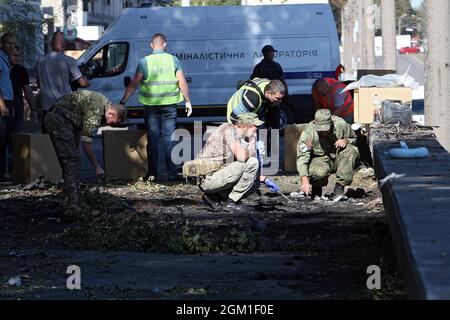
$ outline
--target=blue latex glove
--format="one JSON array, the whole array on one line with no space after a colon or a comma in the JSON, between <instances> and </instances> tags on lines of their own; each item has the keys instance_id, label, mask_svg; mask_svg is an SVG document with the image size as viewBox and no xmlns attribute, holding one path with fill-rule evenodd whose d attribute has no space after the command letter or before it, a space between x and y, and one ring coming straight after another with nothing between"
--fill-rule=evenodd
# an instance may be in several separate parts
<instances>
[{"instance_id":1,"label":"blue latex glove","mask_svg":"<svg viewBox=\"0 0 450 320\"><path fill-rule=\"evenodd\" d=\"M271 180L267 178L264 181L265 185L268 187L271 192L276 193L280 192L281 190L279 186L274 182Z\"/></svg>"}]
</instances>

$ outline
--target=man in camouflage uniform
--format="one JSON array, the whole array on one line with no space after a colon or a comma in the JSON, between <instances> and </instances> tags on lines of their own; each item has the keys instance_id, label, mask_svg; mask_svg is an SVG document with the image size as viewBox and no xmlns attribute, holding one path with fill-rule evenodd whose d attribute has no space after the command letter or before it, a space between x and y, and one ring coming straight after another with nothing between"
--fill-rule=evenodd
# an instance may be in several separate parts
<instances>
[{"instance_id":1,"label":"man in camouflage uniform","mask_svg":"<svg viewBox=\"0 0 450 320\"><path fill-rule=\"evenodd\" d=\"M126 119L126 109L122 106L113 105L106 97L99 93L87 90L83 90L67 94L58 100L50 109L45 118L45 126L49 134L55 149L62 170L64 182L64 199L63 206L65 214L69 215L80 211L79 190L80 159L79 152L79 147L80 139L85 144L92 144L94 132L93 131L102 124L102 120L109 125L118 123Z\"/></svg>"},{"instance_id":2,"label":"man in camouflage uniform","mask_svg":"<svg viewBox=\"0 0 450 320\"><path fill-rule=\"evenodd\" d=\"M359 153L356 145L356 136L350 125L346 123L346 121L339 117L331 115L331 111L327 109L321 109L316 112L314 121L310 122L302 133L298 144L297 153L297 169L301 178L301 191L308 195L321 196L322 192L322 188L328 184L328 178L332 172L336 172L336 184L334 190L335 197L344 195L344 187L351 184L353 180L353 172Z\"/></svg>"},{"instance_id":3,"label":"man in camouflage uniform","mask_svg":"<svg viewBox=\"0 0 450 320\"><path fill-rule=\"evenodd\" d=\"M214 209L218 209L219 206L226 211L237 212L247 212L249 209L239 201L249 193L258 178L260 182L264 182L270 190L278 188L274 182L267 178L259 175L259 162L257 158L256 151L257 127L262 125L264 122L258 119L258 115L250 112L248 113L242 113L237 116L237 123L233 125L228 123L222 124L209 138L197 158L217 163L217 167L206 175L203 179L200 188L204 193L203 200ZM226 201L223 205L218 205L221 199L221 195L226 195Z\"/></svg>"}]
</instances>

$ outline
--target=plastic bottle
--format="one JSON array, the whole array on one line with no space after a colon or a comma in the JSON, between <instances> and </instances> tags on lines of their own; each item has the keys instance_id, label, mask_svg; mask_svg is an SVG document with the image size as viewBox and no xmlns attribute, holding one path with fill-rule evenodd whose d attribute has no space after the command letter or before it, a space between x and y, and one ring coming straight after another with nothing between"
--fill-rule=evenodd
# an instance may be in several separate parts
<instances>
[{"instance_id":1,"label":"plastic bottle","mask_svg":"<svg viewBox=\"0 0 450 320\"><path fill-rule=\"evenodd\" d=\"M374 106L374 124L380 124L381 122L381 103L382 103L378 95L379 94L375 94L373 98L372 102Z\"/></svg>"}]
</instances>

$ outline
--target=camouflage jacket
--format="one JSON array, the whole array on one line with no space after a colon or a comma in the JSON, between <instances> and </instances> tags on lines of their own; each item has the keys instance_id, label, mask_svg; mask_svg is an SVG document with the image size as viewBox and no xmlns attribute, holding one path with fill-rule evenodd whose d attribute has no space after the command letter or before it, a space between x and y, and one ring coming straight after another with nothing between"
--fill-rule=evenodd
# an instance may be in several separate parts
<instances>
[{"instance_id":1,"label":"camouflage jacket","mask_svg":"<svg viewBox=\"0 0 450 320\"><path fill-rule=\"evenodd\" d=\"M309 176L309 165L312 159L313 158L327 155L333 160L336 156L337 151L334 145L337 140L346 138L349 144L356 145L356 136L350 125L346 123L346 121L341 118L336 116L332 116L333 128L333 133L326 138L320 138L315 128L315 122L313 121L309 123L302 133L297 148L297 169L301 177L305 176ZM312 148L308 147L308 142L312 143Z\"/></svg>"},{"instance_id":2,"label":"camouflage jacket","mask_svg":"<svg viewBox=\"0 0 450 320\"><path fill-rule=\"evenodd\" d=\"M111 103L106 97L99 93L88 90L81 90L65 95L56 102L53 107L67 113L67 116L73 124L75 129L81 131L82 136L81 141L84 143L92 143L94 134L93 131L100 126L104 117L106 104L107 105Z\"/></svg>"}]
</instances>

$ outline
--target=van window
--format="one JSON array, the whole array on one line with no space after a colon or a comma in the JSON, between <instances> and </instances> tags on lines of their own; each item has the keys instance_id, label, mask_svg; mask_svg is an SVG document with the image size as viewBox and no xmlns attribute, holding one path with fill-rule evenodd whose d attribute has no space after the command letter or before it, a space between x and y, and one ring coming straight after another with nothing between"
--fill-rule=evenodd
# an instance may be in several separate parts
<instances>
[{"instance_id":1,"label":"van window","mask_svg":"<svg viewBox=\"0 0 450 320\"><path fill-rule=\"evenodd\" d=\"M118 75L122 73L125 69L127 64L129 47L129 43L110 43L102 48L86 63L84 68L84 72L89 79L96 78L106 77L110 77Z\"/></svg>"}]
</instances>

